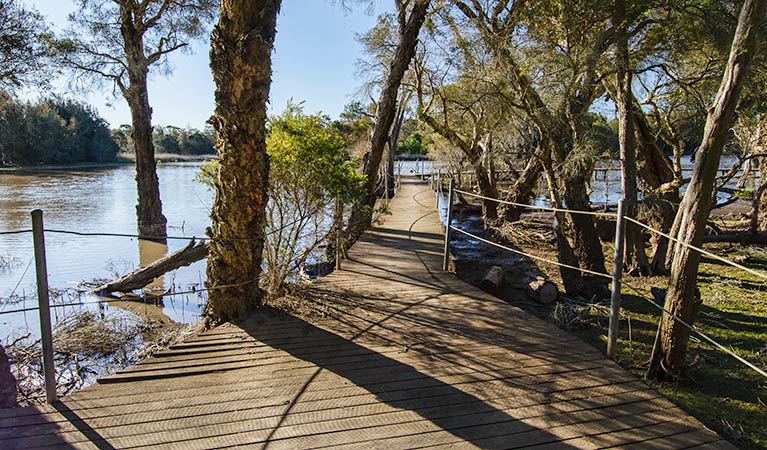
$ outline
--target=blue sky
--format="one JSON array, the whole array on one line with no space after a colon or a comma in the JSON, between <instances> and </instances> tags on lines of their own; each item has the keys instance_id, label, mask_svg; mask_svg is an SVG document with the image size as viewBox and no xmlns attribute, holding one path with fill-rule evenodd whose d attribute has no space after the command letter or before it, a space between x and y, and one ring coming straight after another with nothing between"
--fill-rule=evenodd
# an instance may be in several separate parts
<instances>
[{"instance_id":1,"label":"blue sky","mask_svg":"<svg viewBox=\"0 0 767 450\"><path fill-rule=\"evenodd\" d=\"M356 61L362 57L362 46L354 39L355 33L362 33L375 25L377 15L390 7L387 0L375 0L372 14L365 5L357 6L351 11L344 11L337 0L283 0L282 10L278 18L277 35L273 57L273 82L271 90L271 109L278 112L282 110L289 99L305 102L305 111L312 113L320 111L336 118L356 92L361 83L357 74ZM209 67L207 42L196 42L193 46L194 54L180 53L170 55L174 70L170 77L154 76L150 81L149 91L154 124L201 128L213 111L213 95L214 87ZM103 92L91 92L87 99L113 127L123 123L130 123L130 115L123 99L111 97L111 88ZM65 27L67 14L74 10L75 2L68 0L21 0L42 13L56 31ZM67 93L66 83L61 81L57 90L70 97L81 98Z\"/></svg>"}]
</instances>

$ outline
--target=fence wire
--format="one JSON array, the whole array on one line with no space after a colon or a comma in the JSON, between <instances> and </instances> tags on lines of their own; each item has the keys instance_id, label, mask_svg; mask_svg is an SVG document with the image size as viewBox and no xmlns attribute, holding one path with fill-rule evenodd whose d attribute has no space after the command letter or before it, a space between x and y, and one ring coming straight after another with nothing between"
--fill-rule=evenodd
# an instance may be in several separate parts
<instances>
[{"instance_id":1,"label":"fence wire","mask_svg":"<svg viewBox=\"0 0 767 450\"><path fill-rule=\"evenodd\" d=\"M767 380L767 372L755 365L695 327L682 319L656 302L650 299L638 289L622 280L622 284L631 290L641 299L649 303L659 310L662 314L666 314L685 327L702 339L757 373ZM448 224L449 229L453 230L479 241L511 252L553 265L586 273L599 277L613 280L612 276L606 274L577 267L527 253L483 238ZM624 219L643 227L652 232L657 233L679 244L684 245L722 262L762 278L767 279L767 275L694 246L685 243L653 228L635 219L624 216ZM480 195L454 189L454 191L480 198L497 201L504 204L518 205L514 203L482 196ZM584 213L594 215L601 215L605 213L591 213L587 212L554 208L531 207L537 209L545 209L563 212L578 213ZM617 214L609 216L617 218Z\"/></svg>"},{"instance_id":2,"label":"fence wire","mask_svg":"<svg viewBox=\"0 0 767 450\"><path fill-rule=\"evenodd\" d=\"M529 205L483 196L478 194L456 189L452 191L462 194L490 201L522 208L558 212L563 212L567 213L602 217L613 218L617 218L617 214L591 211L573 210L551 207Z\"/></svg>"}]
</instances>

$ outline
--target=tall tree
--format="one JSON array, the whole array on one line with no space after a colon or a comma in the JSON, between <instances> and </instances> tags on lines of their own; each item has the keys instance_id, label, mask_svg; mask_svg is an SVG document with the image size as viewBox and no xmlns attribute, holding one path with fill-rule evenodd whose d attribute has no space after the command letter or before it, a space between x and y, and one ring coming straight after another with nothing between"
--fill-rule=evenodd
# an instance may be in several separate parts
<instances>
[{"instance_id":1,"label":"tall tree","mask_svg":"<svg viewBox=\"0 0 767 450\"><path fill-rule=\"evenodd\" d=\"M34 84L47 78L40 73L46 68L45 64L47 53L41 39L45 37L47 30L43 17L35 11L24 7L15 0L0 0L0 88L5 89L15 88L25 84Z\"/></svg>"},{"instance_id":2,"label":"tall tree","mask_svg":"<svg viewBox=\"0 0 767 450\"><path fill-rule=\"evenodd\" d=\"M151 68L169 73L170 69L167 59L168 53L188 48L190 40L205 37L207 24L214 18L216 0L77 0L78 10L69 17L72 27L66 31L66 37L55 42L64 64L76 71L75 81L110 81L128 103L132 120L132 138L135 148L138 200L137 209L139 235L165 238L166 234L166 219L163 215L154 155L151 118L152 112L149 100L147 81Z\"/></svg>"},{"instance_id":3,"label":"tall tree","mask_svg":"<svg viewBox=\"0 0 767 450\"><path fill-rule=\"evenodd\" d=\"M702 255L685 244L701 247L712 200L712 193L721 155L734 118L739 97L753 56L756 51L757 35L765 14L765 0L745 0L741 9L736 30L732 42L729 57L717 95L709 111L702 142L697 150L692 177L677 214L679 226L676 236L681 242L674 245L670 279L665 301L665 309L690 325L694 322L700 306L700 300L697 294L697 274ZM661 319L648 373L649 378L660 379L676 379L683 373L690 330L668 314L664 314Z\"/></svg>"},{"instance_id":4,"label":"tall tree","mask_svg":"<svg viewBox=\"0 0 767 450\"><path fill-rule=\"evenodd\" d=\"M493 3L453 0L454 4L474 26L500 67L505 73L518 102L541 134L540 152L536 151L542 163L555 166L543 169L555 177L562 201L572 210L590 210L587 186L594 155L591 146L587 144L588 136L585 118L591 105L602 93L602 77L597 71L607 49L612 42L612 27L607 26L608 17L601 2L583 0L574 5L570 2L545 2L533 3L520 0L506 0ZM566 239L558 239L560 262L572 264L568 255L576 254L580 267L594 271L605 272L604 256L592 216L566 213L559 223L558 236L566 235ZM583 285L576 271L566 271L563 275L565 289L571 293L579 293Z\"/></svg>"},{"instance_id":5,"label":"tall tree","mask_svg":"<svg viewBox=\"0 0 767 450\"><path fill-rule=\"evenodd\" d=\"M637 166L632 87L632 74L629 57L629 30L628 26L629 18L627 14L625 0L615 0L613 7L613 16L616 76L616 94L614 99L617 106L619 123L619 136L622 178L622 189L624 205L624 213L627 217L636 218L638 210ZM635 224L630 222L626 224L624 264L630 273L636 273L649 274L649 263L644 248L644 241L641 229Z\"/></svg>"},{"instance_id":6,"label":"tall tree","mask_svg":"<svg viewBox=\"0 0 767 450\"><path fill-rule=\"evenodd\" d=\"M266 145L267 106L271 81L271 54L276 33L276 20L281 4L281 0L221 0L219 20L212 33L210 56L215 88L216 107L213 122L217 135L217 148L219 156L219 172L215 182L216 193L211 215L213 223L207 232L212 239L208 261L206 286L211 290L205 309L206 323L210 325L238 317L250 309L261 305L262 296L259 284L265 235L269 164Z\"/></svg>"},{"instance_id":7,"label":"tall tree","mask_svg":"<svg viewBox=\"0 0 767 450\"><path fill-rule=\"evenodd\" d=\"M370 225L372 217L372 209L375 204L379 169L384 152L396 114L397 95L404 75L415 53L420 30L425 20L430 0L395 0L397 22L399 39L387 75L379 96L372 135L368 144L363 172L367 178L364 189L364 196L360 203L353 209L349 222L349 241L352 242Z\"/></svg>"}]
</instances>

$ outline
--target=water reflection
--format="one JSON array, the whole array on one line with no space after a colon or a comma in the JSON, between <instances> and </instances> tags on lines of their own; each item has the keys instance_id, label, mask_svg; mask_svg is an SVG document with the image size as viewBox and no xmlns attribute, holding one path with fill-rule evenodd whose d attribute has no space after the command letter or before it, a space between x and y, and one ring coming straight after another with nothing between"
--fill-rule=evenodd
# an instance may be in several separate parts
<instances>
[{"instance_id":1,"label":"water reflection","mask_svg":"<svg viewBox=\"0 0 767 450\"><path fill-rule=\"evenodd\" d=\"M0 171L0 230L7 231L30 228L30 210L43 209L46 228L91 233L113 233L136 234L135 204L137 199L134 166L117 167L85 170ZM80 236L47 232L45 236L50 287L58 290L73 289L80 281L110 280L155 260L185 245L185 240L169 240L167 246L151 242L140 242L136 239L107 236ZM158 165L161 195L170 234L187 237L202 236L210 221L209 216L212 194L206 187L193 180L200 163L175 163ZM0 257L11 258L17 263L7 265L0 273L0 299L7 299L12 291L26 294L26 307L36 304L34 270L25 271L33 256L32 237L28 234L0 236ZM198 320L202 301L193 296L164 297L160 313L163 319L186 323ZM149 287L163 291L204 282L205 265L203 261L180 269L155 280ZM16 327L35 329L36 314L28 313L26 319L23 314L0 316L0 340ZM140 303L128 302L126 309L150 310ZM19 304L0 305L0 310L10 310L23 306ZM98 297L86 296L85 302L97 303Z\"/></svg>"},{"instance_id":2,"label":"water reflection","mask_svg":"<svg viewBox=\"0 0 767 450\"><path fill-rule=\"evenodd\" d=\"M168 244L149 240L138 240L139 252L139 265L143 268L167 255L168 251ZM165 291L164 286L164 276L160 276L144 288L144 292L151 294L158 295Z\"/></svg>"}]
</instances>

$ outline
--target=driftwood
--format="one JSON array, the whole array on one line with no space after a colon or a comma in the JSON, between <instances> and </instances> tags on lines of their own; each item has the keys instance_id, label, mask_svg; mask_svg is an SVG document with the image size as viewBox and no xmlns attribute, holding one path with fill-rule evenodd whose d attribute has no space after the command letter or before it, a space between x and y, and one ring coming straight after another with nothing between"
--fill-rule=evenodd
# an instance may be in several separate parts
<instances>
[{"instance_id":1,"label":"driftwood","mask_svg":"<svg viewBox=\"0 0 767 450\"><path fill-rule=\"evenodd\" d=\"M113 292L128 292L142 288L151 283L154 279L180 267L186 266L203 259L207 257L208 253L208 247L206 243L197 241L192 239L187 246L172 253L142 268L136 270L123 276L118 279L102 285L93 290L100 295L107 295Z\"/></svg>"},{"instance_id":2,"label":"driftwood","mask_svg":"<svg viewBox=\"0 0 767 450\"><path fill-rule=\"evenodd\" d=\"M541 304L550 304L556 301L559 295L558 287L539 272L532 273L526 272L517 277L506 277L503 268L499 266L492 266L480 283L480 287L487 292L495 294L499 292L504 283L517 289L524 290L534 299Z\"/></svg>"},{"instance_id":3,"label":"driftwood","mask_svg":"<svg viewBox=\"0 0 767 450\"><path fill-rule=\"evenodd\" d=\"M729 243L752 244L767 244L767 232L756 232L745 231L741 232L730 232L719 234L715 234L704 236L704 243Z\"/></svg>"},{"instance_id":4,"label":"driftwood","mask_svg":"<svg viewBox=\"0 0 767 450\"><path fill-rule=\"evenodd\" d=\"M480 283L481 288L486 291L494 294L498 292L503 282L504 276L503 269L499 266L492 266Z\"/></svg>"},{"instance_id":5,"label":"driftwood","mask_svg":"<svg viewBox=\"0 0 767 450\"><path fill-rule=\"evenodd\" d=\"M529 275L524 281L528 294L532 296L539 303L548 305L556 301L559 295L558 287L552 282L541 275Z\"/></svg>"}]
</instances>

